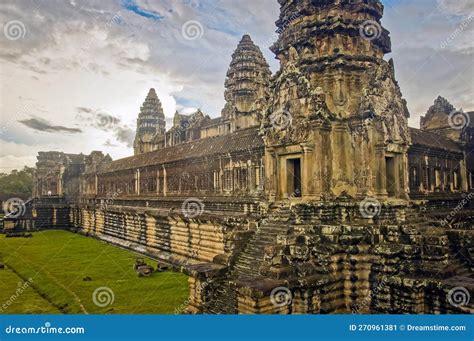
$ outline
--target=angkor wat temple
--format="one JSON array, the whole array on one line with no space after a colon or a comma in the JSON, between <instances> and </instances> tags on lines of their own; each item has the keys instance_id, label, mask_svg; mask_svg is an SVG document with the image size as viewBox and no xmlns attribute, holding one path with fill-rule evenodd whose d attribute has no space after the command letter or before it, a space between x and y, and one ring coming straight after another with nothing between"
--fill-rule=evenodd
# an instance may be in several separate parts
<instances>
[{"instance_id":1,"label":"angkor wat temple","mask_svg":"<svg viewBox=\"0 0 474 341\"><path fill-rule=\"evenodd\" d=\"M277 24L279 38L270 48L280 62L280 70L273 76L263 55L248 34L243 36L235 49L225 81L225 104L220 117L213 118L199 110L192 115L175 114L172 128L166 130L163 110L156 91L151 88L139 112L133 156L113 161L102 153L72 155L59 152L39 152L34 197L26 214L16 219L16 225L32 229L65 228L146 254L190 275L189 313L473 313L474 299L462 305L452 301L452 291L459 287L474 296L474 191L474 112L464 113L439 96L422 119L420 129L408 127L409 111L396 80L393 61L383 59L391 50L389 32L380 25L384 6L377 0L279 0L281 7Z\"/></svg>"}]
</instances>

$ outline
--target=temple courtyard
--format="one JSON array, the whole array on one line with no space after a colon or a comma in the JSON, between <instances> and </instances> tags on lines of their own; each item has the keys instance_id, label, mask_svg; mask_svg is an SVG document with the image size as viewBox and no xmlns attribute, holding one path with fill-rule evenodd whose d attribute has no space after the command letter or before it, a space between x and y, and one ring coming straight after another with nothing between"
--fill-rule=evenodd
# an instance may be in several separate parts
<instances>
[{"instance_id":1,"label":"temple courtyard","mask_svg":"<svg viewBox=\"0 0 474 341\"><path fill-rule=\"evenodd\" d=\"M149 277L139 277L134 269L135 260L140 257L134 253L100 241L70 232L58 230L52 230L35 233L30 237L7 238L0 234L0 263L5 264L5 268L0 270L0 302L5 302L0 308L0 314L31 313L56 314L101 314L108 313L125 314L165 314L182 313L189 295L187 276L181 273L169 271L152 273ZM157 262L145 258L146 263L156 268Z\"/></svg>"}]
</instances>

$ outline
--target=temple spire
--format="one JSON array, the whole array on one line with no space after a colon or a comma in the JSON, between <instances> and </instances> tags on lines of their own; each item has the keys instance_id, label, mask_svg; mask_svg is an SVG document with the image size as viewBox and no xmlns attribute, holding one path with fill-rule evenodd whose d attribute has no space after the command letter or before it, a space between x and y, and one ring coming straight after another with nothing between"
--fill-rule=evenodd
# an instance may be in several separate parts
<instances>
[{"instance_id":1,"label":"temple spire","mask_svg":"<svg viewBox=\"0 0 474 341\"><path fill-rule=\"evenodd\" d=\"M268 94L268 89L271 73L268 64L263 55L259 47L255 45L250 36L246 33L241 39L237 47L232 55L232 59L227 73L227 77L225 83L225 95L226 105L222 112L223 117L231 119L231 130L233 131L250 126L258 125L257 112L261 110L264 99Z\"/></svg>"},{"instance_id":2,"label":"temple spire","mask_svg":"<svg viewBox=\"0 0 474 341\"><path fill-rule=\"evenodd\" d=\"M137 120L137 127L134 145L134 151L135 155L150 151L152 150L152 139L157 135L164 135L166 131L166 124L165 117L161 103L154 88L151 88L148 93L145 100L142 105Z\"/></svg>"}]
</instances>

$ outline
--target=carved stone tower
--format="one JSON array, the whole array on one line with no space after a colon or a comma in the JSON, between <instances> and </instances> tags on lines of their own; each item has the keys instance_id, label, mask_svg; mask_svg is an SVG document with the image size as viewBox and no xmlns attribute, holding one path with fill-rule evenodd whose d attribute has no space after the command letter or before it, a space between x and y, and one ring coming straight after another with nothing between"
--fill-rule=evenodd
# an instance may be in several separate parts
<instances>
[{"instance_id":1,"label":"carved stone tower","mask_svg":"<svg viewBox=\"0 0 474 341\"><path fill-rule=\"evenodd\" d=\"M434 101L434 103L428 110L425 116L421 116L421 129L433 132L440 134L457 142L461 142L461 138L462 132L469 120L466 114L462 110L458 110L446 99L440 96Z\"/></svg>"},{"instance_id":2,"label":"carved stone tower","mask_svg":"<svg viewBox=\"0 0 474 341\"><path fill-rule=\"evenodd\" d=\"M388 197L404 199L408 191L406 174L409 139L407 121L409 114L395 78L393 63L383 60L384 54L390 52L389 32L381 26L380 20L383 13L383 5L377 0L299 0L287 1L279 0L281 7L280 19L276 22L280 38L271 48L280 62L280 69L273 80L271 88L271 99L262 123L263 132L266 145L266 173L270 199L280 200L288 196L301 197L313 200L333 199L339 197L365 198L369 196L384 199Z\"/></svg>"},{"instance_id":3,"label":"carved stone tower","mask_svg":"<svg viewBox=\"0 0 474 341\"><path fill-rule=\"evenodd\" d=\"M271 74L269 67L260 49L254 44L249 35L244 35L233 54L225 83L225 95L226 105L222 112L222 117L230 119L231 123L231 131L253 126L259 125L259 119L257 116L263 106L268 95L268 90Z\"/></svg>"},{"instance_id":4,"label":"carved stone tower","mask_svg":"<svg viewBox=\"0 0 474 341\"><path fill-rule=\"evenodd\" d=\"M141 108L137 121L137 128L134 143L134 155L140 154L154 150L153 143L152 144L153 138L157 135L165 135L166 125L165 118L161 103L157 96L155 89L151 88Z\"/></svg>"}]
</instances>

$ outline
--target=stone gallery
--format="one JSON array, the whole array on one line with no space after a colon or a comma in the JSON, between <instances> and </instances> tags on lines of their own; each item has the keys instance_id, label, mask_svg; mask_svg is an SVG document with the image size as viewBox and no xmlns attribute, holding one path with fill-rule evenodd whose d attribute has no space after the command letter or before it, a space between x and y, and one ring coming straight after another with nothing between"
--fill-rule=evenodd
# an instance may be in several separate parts
<instances>
[{"instance_id":1,"label":"stone gallery","mask_svg":"<svg viewBox=\"0 0 474 341\"><path fill-rule=\"evenodd\" d=\"M438 97L422 119L420 129L408 127L409 110L396 80L393 60L386 61L383 56L391 51L389 32L380 25L384 7L379 0L280 0L280 18L276 21L279 37L271 48L281 66L273 76L261 51L246 33L237 44L225 80L225 106L216 119L199 110L189 116L175 112L172 127L167 130L159 94L150 89L139 111L133 156L114 161L99 151L86 155L42 151L38 156L34 195L25 215L15 219L15 226L30 229L65 228L140 252L188 274L190 286L188 313L273 314L376 313L474 313L474 224L474 113L457 110L446 98Z\"/></svg>"}]
</instances>

